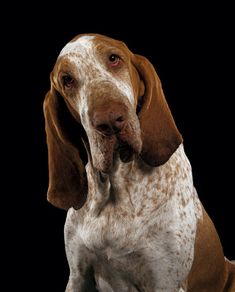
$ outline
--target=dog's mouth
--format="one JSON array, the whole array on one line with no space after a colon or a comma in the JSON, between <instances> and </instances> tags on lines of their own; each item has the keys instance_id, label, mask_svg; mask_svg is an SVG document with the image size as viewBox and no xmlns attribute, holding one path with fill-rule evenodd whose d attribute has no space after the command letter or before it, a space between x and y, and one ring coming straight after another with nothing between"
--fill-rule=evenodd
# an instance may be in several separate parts
<instances>
[{"instance_id":1,"label":"dog's mouth","mask_svg":"<svg viewBox=\"0 0 235 292\"><path fill-rule=\"evenodd\" d=\"M138 156L142 148L142 144L140 136L140 130L136 127L130 127L122 132L107 136L102 135L96 132L91 136L87 136L86 143L90 144L86 147L89 155L88 156L91 161L92 165L98 170L104 173L110 173L112 170L115 164L119 159L124 163L132 161L137 154Z\"/></svg>"}]
</instances>

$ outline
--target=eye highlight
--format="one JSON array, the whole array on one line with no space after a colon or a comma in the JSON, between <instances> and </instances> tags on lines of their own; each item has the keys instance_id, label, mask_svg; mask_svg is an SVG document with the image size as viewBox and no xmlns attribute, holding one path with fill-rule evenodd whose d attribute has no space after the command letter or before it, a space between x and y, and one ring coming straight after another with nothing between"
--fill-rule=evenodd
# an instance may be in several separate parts
<instances>
[{"instance_id":1,"label":"eye highlight","mask_svg":"<svg viewBox=\"0 0 235 292\"><path fill-rule=\"evenodd\" d=\"M121 60L119 56L115 54L111 54L109 57L109 62L111 67L118 67L120 65L121 61Z\"/></svg>"},{"instance_id":2,"label":"eye highlight","mask_svg":"<svg viewBox=\"0 0 235 292\"><path fill-rule=\"evenodd\" d=\"M71 88L73 86L74 82L74 78L72 77L68 74L67 74L63 76L62 75L62 80L63 86L67 88Z\"/></svg>"}]
</instances>

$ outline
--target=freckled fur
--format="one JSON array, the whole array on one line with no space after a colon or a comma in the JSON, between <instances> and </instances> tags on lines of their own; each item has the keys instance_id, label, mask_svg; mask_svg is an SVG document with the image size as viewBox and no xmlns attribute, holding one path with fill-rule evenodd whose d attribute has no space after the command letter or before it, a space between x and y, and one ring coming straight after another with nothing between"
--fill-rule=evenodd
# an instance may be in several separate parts
<instances>
[{"instance_id":1,"label":"freckled fur","mask_svg":"<svg viewBox=\"0 0 235 292\"><path fill-rule=\"evenodd\" d=\"M235 266L225 260L218 236L213 225L201 204L193 184L191 166L185 154L183 144L165 101L159 80L152 66L141 56L133 56L124 44L99 35L84 35L76 38L66 45L60 54L52 75L52 89L44 104L47 126L48 143L50 147L49 158L50 179L54 189L61 186L53 160L53 154L58 152L55 163L63 162L63 155L70 152L71 163L67 164L67 160L64 168L69 175L71 164L75 173L84 170L87 181L87 197L80 209L69 208L65 226L65 246L71 274L65 292L91 291L114 292L120 291L163 292L211 292L234 291ZM97 133L92 123L92 114L100 107L113 102L118 107L120 102L128 112L126 128L120 133L120 138L137 150L133 160L127 163L122 162L116 152L117 141L115 137L108 138ZM88 153L88 162L83 170L80 161L78 165L71 158L78 157L73 144L69 142L52 114L57 114L49 108L52 99L53 105L59 108L56 98L58 91L65 100L73 116L83 126L89 142ZM122 54L125 61L122 70L113 71L108 69L105 59L107 49ZM59 75L62 70L74 75L78 81L68 95L59 82ZM137 104L145 91L144 102L139 116L135 115ZM62 204L57 195L55 205L61 207L66 200L61 191ZM67 194L72 190L85 192L86 188L78 187L71 189L66 185ZM48 197L54 204L54 195L48 190ZM76 206L74 196L71 204L66 206ZM58 168L63 171L63 164ZM75 181L70 178L71 184ZM95 280L96 287L92 286ZM64 149L60 148L63 143Z\"/></svg>"}]
</instances>

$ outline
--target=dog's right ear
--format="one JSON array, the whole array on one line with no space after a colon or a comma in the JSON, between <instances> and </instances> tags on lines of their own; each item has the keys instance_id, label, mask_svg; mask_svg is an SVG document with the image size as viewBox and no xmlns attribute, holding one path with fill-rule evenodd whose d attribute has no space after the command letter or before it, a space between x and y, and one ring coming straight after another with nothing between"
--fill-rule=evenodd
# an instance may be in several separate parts
<instances>
[{"instance_id":1,"label":"dog's right ear","mask_svg":"<svg viewBox=\"0 0 235 292\"><path fill-rule=\"evenodd\" d=\"M182 137L176 126L174 119L169 108L163 92L160 80L152 64L145 57L138 55L132 55L132 61L139 74L140 78L144 85L145 90L140 110L138 114L141 128L143 145L141 154L140 155L145 162L150 165L155 167L166 163L171 156L183 141Z\"/></svg>"},{"instance_id":2,"label":"dog's right ear","mask_svg":"<svg viewBox=\"0 0 235 292\"><path fill-rule=\"evenodd\" d=\"M47 195L48 201L58 208L67 209L71 207L78 208L82 207L86 199L87 193L87 179L84 164L80 154L84 154L82 139L82 127L73 117L69 111L63 98L52 85L51 89L47 94L44 101L44 111L48 151L49 175L49 185Z\"/></svg>"}]
</instances>

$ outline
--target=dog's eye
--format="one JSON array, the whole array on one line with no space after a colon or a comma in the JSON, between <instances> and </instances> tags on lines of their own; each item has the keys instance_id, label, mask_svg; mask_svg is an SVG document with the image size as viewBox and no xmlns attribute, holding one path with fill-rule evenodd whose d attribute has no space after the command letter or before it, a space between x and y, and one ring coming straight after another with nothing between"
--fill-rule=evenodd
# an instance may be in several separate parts
<instances>
[{"instance_id":1,"label":"dog's eye","mask_svg":"<svg viewBox=\"0 0 235 292\"><path fill-rule=\"evenodd\" d=\"M63 86L67 88L71 88L73 85L74 83L74 79L69 75L67 74L62 77Z\"/></svg>"},{"instance_id":2,"label":"dog's eye","mask_svg":"<svg viewBox=\"0 0 235 292\"><path fill-rule=\"evenodd\" d=\"M111 54L109 57L110 66L112 67L116 67L120 65L120 60L121 60L119 56L115 54Z\"/></svg>"}]
</instances>

